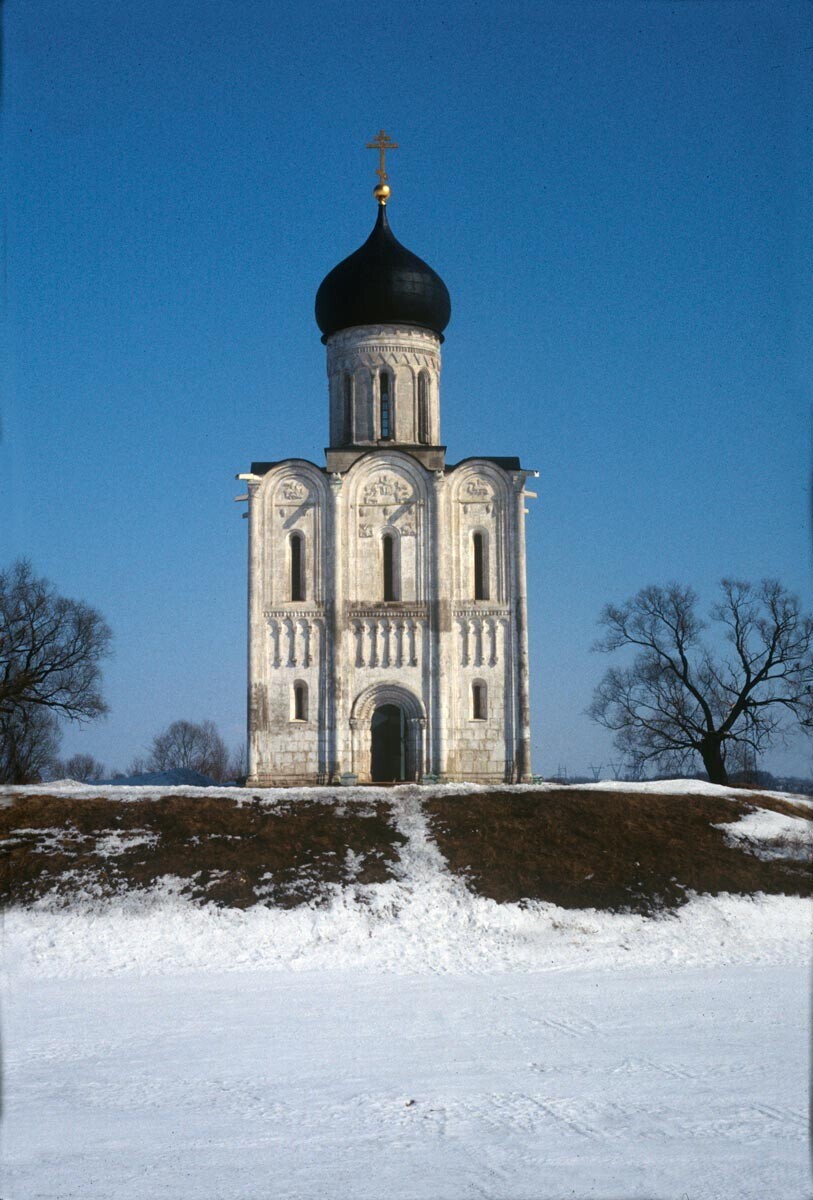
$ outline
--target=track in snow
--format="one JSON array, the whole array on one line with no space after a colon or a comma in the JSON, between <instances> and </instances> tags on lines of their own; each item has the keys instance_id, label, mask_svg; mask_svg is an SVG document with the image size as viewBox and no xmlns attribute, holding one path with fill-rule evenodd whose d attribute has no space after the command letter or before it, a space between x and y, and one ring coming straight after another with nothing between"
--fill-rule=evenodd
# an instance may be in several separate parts
<instances>
[{"instance_id":1,"label":"track in snow","mask_svg":"<svg viewBox=\"0 0 813 1200\"><path fill-rule=\"evenodd\" d=\"M257 1200L323 1197L327 1200L535 1200L640 1197L681 1200L802 1200L808 1188L806 1153L807 975L803 967L750 966L720 968L645 968L470 976L400 976L347 971L210 973L33 982L6 1005L7 1083L6 1200L113 1200Z\"/></svg>"}]
</instances>

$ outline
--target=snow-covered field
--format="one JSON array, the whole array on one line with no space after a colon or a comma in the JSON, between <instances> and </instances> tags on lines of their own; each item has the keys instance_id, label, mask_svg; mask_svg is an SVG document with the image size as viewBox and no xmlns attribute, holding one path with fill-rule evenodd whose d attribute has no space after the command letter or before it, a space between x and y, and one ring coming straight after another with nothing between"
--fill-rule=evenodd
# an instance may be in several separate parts
<instances>
[{"instance_id":1,"label":"snow-covered field","mask_svg":"<svg viewBox=\"0 0 813 1200\"><path fill-rule=\"evenodd\" d=\"M808 981L803 967L758 966L591 969L588 964L568 971L399 976L364 970L215 973L35 982L6 1002L8 1107L5 1200L49 1197L115 1200L167 1197L200 1200L492 1197L533 1200L556 1197L800 1200L809 1195L806 1143Z\"/></svg>"},{"instance_id":2,"label":"snow-covered field","mask_svg":"<svg viewBox=\"0 0 813 1200\"><path fill-rule=\"evenodd\" d=\"M323 907L219 909L181 900L168 878L162 891L56 909L44 904L6 914L4 1199L176 1200L489 1198L493 1200L747 1198L801 1200L810 1195L807 1140L810 904L795 897L697 897L675 915L654 919L537 904L503 906L473 895L449 874L406 788L398 824L408 839L395 880L338 892ZM752 817L747 828L727 835L769 842L798 830L777 819Z\"/></svg>"}]
</instances>

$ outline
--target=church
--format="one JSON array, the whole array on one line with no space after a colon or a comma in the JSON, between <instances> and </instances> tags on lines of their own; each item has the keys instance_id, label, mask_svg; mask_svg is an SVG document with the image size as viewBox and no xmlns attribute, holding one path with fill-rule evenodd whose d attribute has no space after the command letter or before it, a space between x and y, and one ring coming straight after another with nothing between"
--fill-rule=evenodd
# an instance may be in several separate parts
<instances>
[{"instance_id":1,"label":"church","mask_svg":"<svg viewBox=\"0 0 813 1200\"><path fill-rule=\"evenodd\" d=\"M525 782L531 775L525 531L526 480L537 473L523 469L518 458L479 456L449 464L441 437L441 347L452 310L448 291L439 274L395 239L386 211L391 195L384 153L397 147L382 130L369 147L379 151L376 222L365 243L326 275L316 294L315 315L326 351L330 440L324 467L302 459L254 463L245 475L248 506L248 786L415 781Z\"/></svg>"}]
</instances>

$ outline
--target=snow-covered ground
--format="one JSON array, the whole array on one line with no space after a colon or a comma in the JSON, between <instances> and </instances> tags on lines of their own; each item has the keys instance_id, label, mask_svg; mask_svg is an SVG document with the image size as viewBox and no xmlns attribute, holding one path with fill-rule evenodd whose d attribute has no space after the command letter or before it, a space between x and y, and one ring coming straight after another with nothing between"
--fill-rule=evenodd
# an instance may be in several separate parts
<instances>
[{"instance_id":1,"label":"snow-covered ground","mask_svg":"<svg viewBox=\"0 0 813 1200\"><path fill-rule=\"evenodd\" d=\"M395 880L339 892L323 907L222 909L185 902L169 878L160 891L102 903L91 896L63 910L45 904L7 913L5 1200L133 1200L150 1197L184 1200L342 1200L622 1198L803 1200L809 1193L806 1140L810 906L795 897L697 897L675 915L654 919L537 904L502 905L474 896L449 872L430 838L415 789L397 789L396 822L408 839ZM788 829L771 814L744 835L769 842Z\"/></svg>"},{"instance_id":2,"label":"snow-covered ground","mask_svg":"<svg viewBox=\"0 0 813 1200\"><path fill-rule=\"evenodd\" d=\"M770 966L596 970L586 965L570 971L394 976L372 971L241 972L34 982L6 1003L8 1114L6 1125L6 1200L143 1200L156 1197L189 1200L412 1200L596 1198L802 1200L809 1195L806 1143L807 981L805 968Z\"/></svg>"},{"instance_id":3,"label":"snow-covered ground","mask_svg":"<svg viewBox=\"0 0 813 1200\"><path fill-rule=\"evenodd\" d=\"M809 860L811 855L811 825L809 820L762 809L758 809L732 823L721 826L726 832L728 839L735 844L744 843L751 852L763 859L788 858L792 859Z\"/></svg>"},{"instance_id":4,"label":"snow-covered ground","mask_svg":"<svg viewBox=\"0 0 813 1200\"><path fill-rule=\"evenodd\" d=\"M361 788L295 787L255 789L232 785L195 786L189 778L204 778L193 772L173 771L135 777L147 782L134 785L124 780L111 783L87 783L66 779L46 783L6 786L3 790L3 798L50 793L77 796L97 796L120 801L135 801L172 795L212 797L221 796L234 800L260 798L266 803L301 799L331 801L345 790L348 797L385 798L412 790L411 784L381 789L367 786ZM548 782L494 786L470 783L424 785L420 789L424 797L462 795L493 791L523 793L561 792L563 788L574 791L603 791L646 794L724 796L746 799L763 796L813 807L813 797L769 791L749 792L694 779L667 779L641 782L610 781L576 784Z\"/></svg>"}]
</instances>

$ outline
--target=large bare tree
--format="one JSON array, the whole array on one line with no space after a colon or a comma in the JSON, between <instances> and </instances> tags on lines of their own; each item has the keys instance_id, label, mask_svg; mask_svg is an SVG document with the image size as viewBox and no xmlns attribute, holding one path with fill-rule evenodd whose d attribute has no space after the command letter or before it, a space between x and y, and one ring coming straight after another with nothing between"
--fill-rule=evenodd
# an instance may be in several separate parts
<instances>
[{"instance_id":1,"label":"large bare tree","mask_svg":"<svg viewBox=\"0 0 813 1200\"><path fill-rule=\"evenodd\" d=\"M764 580L758 585L724 578L719 602L711 609L711 619L724 634L716 651L702 637L708 626L698 614L698 597L692 589L678 584L646 587L622 605L607 605L599 619L606 632L593 648L607 653L629 647L636 654L630 666L608 669L598 686L588 715L615 733L615 744L632 763L683 770L698 754L712 783L728 783L726 763L746 749L756 756L784 737L792 725L810 726L813 715L813 618L800 612L799 600L775 580Z\"/></svg>"},{"instance_id":2,"label":"large bare tree","mask_svg":"<svg viewBox=\"0 0 813 1200\"><path fill-rule=\"evenodd\" d=\"M36 578L28 561L20 560L9 569L0 573L0 712L9 714L18 709L41 708L68 719L83 720L99 716L108 710L100 691L101 676L100 660L109 653L111 634L109 627L97 611L85 603L60 596L46 579Z\"/></svg>"}]
</instances>

